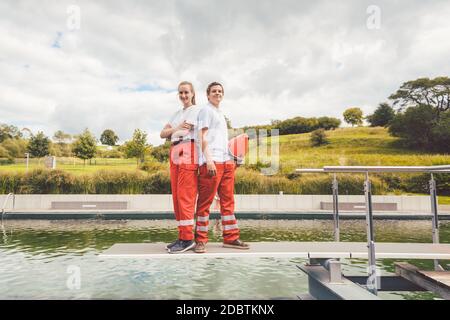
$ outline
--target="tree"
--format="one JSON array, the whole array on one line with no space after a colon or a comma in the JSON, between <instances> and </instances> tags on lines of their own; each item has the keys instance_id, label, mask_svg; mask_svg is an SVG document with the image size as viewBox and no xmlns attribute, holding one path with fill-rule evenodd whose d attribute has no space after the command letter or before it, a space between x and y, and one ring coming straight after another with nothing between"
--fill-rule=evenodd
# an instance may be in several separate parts
<instances>
[{"instance_id":1,"label":"tree","mask_svg":"<svg viewBox=\"0 0 450 320\"><path fill-rule=\"evenodd\" d=\"M428 105L435 109L438 120L441 113L450 110L450 79L447 77L437 77L433 79L425 78L421 78L403 83L399 90L398 90L388 98L393 100L393 105L399 107L399 111L401 111L406 107L424 105Z\"/></svg>"},{"instance_id":2,"label":"tree","mask_svg":"<svg viewBox=\"0 0 450 320\"><path fill-rule=\"evenodd\" d=\"M115 146L119 138L112 130L108 129L105 129L101 135L100 140L102 144L111 146Z\"/></svg>"},{"instance_id":3,"label":"tree","mask_svg":"<svg viewBox=\"0 0 450 320\"><path fill-rule=\"evenodd\" d=\"M361 109L359 108L350 108L346 110L345 110L343 114L344 120L348 123L352 125L352 127L355 125L362 125L363 121L363 113Z\"/></svg>"},{"instance_id":4,"label":"tree","mask_svg":"<svg viewBox=\"0 0 450 320\"><path fill-rule=\"evenodd\" d=\"M316 120L318 120L318 126L326 130L334 129L339 127L342 121L336 118L329 117L323 116L325 117L320 117Z\"/></svg>"},{"instance_id":5,"label":"tree","mask_svg":"<svg viewBox=\"0 0 450 320\"><path fill-rule=\"evenodd\" d=\"M68 157L72 155L72 149L69 143L72 139L72 135L66 133L61 130L59 130L55 132L53 136L53 140L56 141L56 144L52 144L50 148L50 151L52 155Z\"/></svg>"},{"instance_id":6,"label":"tree","mask_svg":"<svg viewBox=\"0 0 450 320\"><path fill-rule=\"evenodd\" d=\"M366 118L368 122L369 122L371 127L381 126L385 127L389 125L390 121L391 122L395 115L395 111L394 110L389 104L385 103L381 103L377 109L375 110L373 114L367 116Z\"/></svg>"},{"instance_id":7,"label":"tree","mask_svg":"<svg viewBox=\"0 0 450 320\"><path fill-rule=\"evenodd\" d=\"M21 138L22 136L22 134L18 127L11 125L4 124L0 124L0 143L7 139L12 139Z\"/></svg>"},{"instance_id":8,"label":"tree","mask_svg":"<svg viewBox=\"0 0 450 320\"><path fill-rule=\"evenodd\" d=\"M318 146L326 144L330 143L329 142L326 136L325 129L321 128L316 130L315 130L311 133L310 140L312 146Z\"/></svg>"},{"instance_id":9,"label":"tree","mask_svg":"<svg viewBox=\"0 0 450 320\"><path fill-rule=\"evenodd\" d=\"M86 159L91 159L95 156L96 152L96 139L90 132L87 127L82 134L78 135L72 146L72 150L75 156L79 158L84 160L84 166L86 163Z\"/></svg>"},{"instance_id":10,"label":"tree","mask_svg":"<svg viewBox=\"0 0 450 320\"><path fill-rule=\"evenodd\" d=\"M16 139L8 139L1 143L1 146L7 151L9 155L8 157L11 158L20 158L24 157L25 153L27 152L28 142L23 139L20 138Z\"/></svg>"},{"instance_id":11,"label":"tree","mask_svg":"<svg viewBox=\"0 0 450 320\"><path fill-rule=\"evenodd\" d=\"M438 77L433 79L425 78L421 78L403 83L399 90L389 97L398 108L398 112L391 124L389 130L391 134L405 139L406 144L413 147L422 149L449 152L450 146L449 138L450 132L449 122L450 112L450 79L447 77Z\"/></svg>"},{"instance_id":12,"label":"tree","mask_svg":"<svg viewBox=\"0 0 450 320\"><path fill-rule=\"evenodd\" d=\"M28 145L27 150L30 154L31 156L36 157L38 158L43 157L49 154L49 149L50 141L48 137L47 138L41 130L37 135L33 135L30 137L30 141Z\"/></svg>"},{"instance_id":13,"label":"tree","mask_svg":"<svg viewBox=\"0 0 450 320\"><path fill-rule=\"evenodd\" d=\"M420 105L416 107L410 107L403 112L400 112L396 114L389 127L389 132L394 136L403 138L408 146L425 150L440 151L447 153L450 152L450 111L447 111L441 114L441 121L436 124L436 113L434 108L428 105Z\"/></svg>"},{"instance_id":14,"label":"tree","mask_svg":"<svg viewBox=\"0 0 450 320\"><path fill-rule=\"evenodd\" d=\"M135 157L137 160L137 164L139 167L139 160L144 161L144 157L147 150L148 151L150 146L147 143L147 134L139 129L135 129L132 140L125 143L124 148L125 154L127 158L131 158Z\"/></svg>"},{"instance_id":15,"label":"tree","mask_svg":"<svg viewBox=\"0 0 450 320\"><path fill-rule=\"evenodd\" d=\"M54 133L53 139L60 145L66 144L68 140L69 140L73 137L69 134L65 133L61 130L59 130Z\"/></svg>"}]
</instances>

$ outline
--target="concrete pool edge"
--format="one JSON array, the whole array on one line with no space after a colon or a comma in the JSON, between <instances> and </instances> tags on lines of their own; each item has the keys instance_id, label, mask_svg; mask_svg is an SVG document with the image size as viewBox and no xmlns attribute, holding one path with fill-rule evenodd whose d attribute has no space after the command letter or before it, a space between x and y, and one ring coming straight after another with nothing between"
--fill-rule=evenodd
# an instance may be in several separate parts
<instances>
[{"instance_id":1,"label":"concrete pool edge","mask_svg":"<svg viewBox=\"0 0 450 320\"><path fill-rule=\"evenodd\" d=\"M56 211L42 210L19 210L14 211L8 211L3 218L16 220L37 219L43 220L84 219L113 220L139 220L148 219L152 220L163 219L174 219L174 214L170 211L162 211L158 212L150 211L122 210L118 211L114 210L83 210L82 212L75 210L60 210ZM302 219L311 220L315 219L332 220L333 216L331 212L327 211L311 211L281 212L276 211L263 213L259 212L235 212L238 219L269 220L295 220ZM392 213L380 212L374 212L374 219L379 220L429 220L433 216L429 213L405 212L396 212ZM339 216L341 220L359 220L367 218L365 212L341 212ZM450 220L450 212L439 213L439 220ZM211 212L211 219L215 219L220 218L220 213L216 212Z\"/></svg>"}]
</instances>

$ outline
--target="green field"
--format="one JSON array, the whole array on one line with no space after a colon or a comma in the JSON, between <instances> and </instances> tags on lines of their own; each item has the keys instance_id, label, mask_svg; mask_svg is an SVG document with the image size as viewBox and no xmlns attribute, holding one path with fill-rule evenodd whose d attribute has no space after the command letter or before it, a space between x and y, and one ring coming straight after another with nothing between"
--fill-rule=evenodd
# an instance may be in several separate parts
<instances>
[{"instance_id":1,"label":"green field","mask_svg":"<svg viewBox=\"0 0 450 320\"><path fill-rule=\"evenodd\" d=\"M98 158L94 158L86 161L86 165L84 165L83 161L77 158L57 158L56 168L75 174L86 174L93 173L100 170L136 171L137 169L137 164L135 159ZM16 164L4 165L0 166L0 171L17 172L26 172L26 161L23 159L16 159ZM30 159L28 170L32 170L38 168L44 168L43 160L34 159Z\"/></svg>"},{"instance_id":2,"label":"green field","mask_svg":"<svg viewBox=\"0 0 450 320\"><path fill-rule=\"evenodd\" d=\"M361 127L357 128L342 128L331 131L326 131L330 144L318 147L311 147L309 141L310 133L280 136L280 162L283 173L290 173L296 168L319 168L329 165L340 165L344 166L361 165L386 165L399 166L432 165L441 165L450 164L450 155L432 154L417 152L398 147L398 138L390 136L385 128L376 127L376 128Z\"/></svg>"}]
</instances>

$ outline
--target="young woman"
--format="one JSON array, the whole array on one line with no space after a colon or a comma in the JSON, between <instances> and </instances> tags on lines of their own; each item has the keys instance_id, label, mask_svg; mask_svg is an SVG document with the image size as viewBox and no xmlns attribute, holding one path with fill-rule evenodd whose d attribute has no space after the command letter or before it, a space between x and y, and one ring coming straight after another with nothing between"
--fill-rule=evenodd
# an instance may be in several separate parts
<instances>
[{"instance_id":1,"label":"young woman","mask_svg":"<svg viewBox=\"0 0 450 320\"><path fill-rule=\"evenodd\" d=\"M167 246L169 253L182 253L195 247L193 228L194 222L195 207L197 195L197 188L198 156L196 140L197 132L197 124L198 108L195 104L195 92L193 86L190 82L184 81L178 85L178 95L183 107L183 108L175 112L161 132L161 138L170 139L171 143L170 154L170 169L171 185L175 217L178 223L178 239Z\"/></svg>"}]
</instances>

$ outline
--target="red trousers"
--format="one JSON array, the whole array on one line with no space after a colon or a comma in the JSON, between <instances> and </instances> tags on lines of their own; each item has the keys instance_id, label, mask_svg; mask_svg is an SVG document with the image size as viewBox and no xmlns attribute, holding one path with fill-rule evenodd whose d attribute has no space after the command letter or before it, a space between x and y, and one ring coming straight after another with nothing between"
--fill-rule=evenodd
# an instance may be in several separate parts
<instances>
[{"instance_id":1,"label":"red trousers","mask_svg":"<svg viewBox=\"0 0 450 320\"><path fill-rule=\"evenodd\" d=\"M198 189L199 193L197 203L196 242L208 242L208 229L210 208L216 194L220 196L220 210L222 219L223 235L224 242L231 242L239 238L239 230L236 219L234 215L234 175L236 167L234 161L222 163L215 163L217 171L215 176L209 176L206 164L200 166L199 170Z\"/></svg>"},{"instance_id":2,"label":"red trousers","mask_svg":"<svg viewBox=\"0 0 450 320\"><path fill-rule=\"evenodd\" d=\"M170 152L170 167L171 187L175 217L178 224L179 240L194 240L194 235L193 231L194 223L195 207L197 198L198 174L197 154L196 147L194 142L183 142L171 147Z\"/></svg>"}]
</instances>

